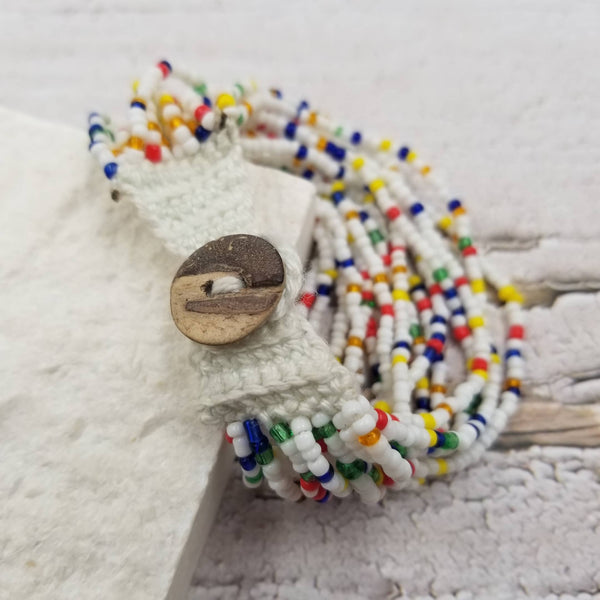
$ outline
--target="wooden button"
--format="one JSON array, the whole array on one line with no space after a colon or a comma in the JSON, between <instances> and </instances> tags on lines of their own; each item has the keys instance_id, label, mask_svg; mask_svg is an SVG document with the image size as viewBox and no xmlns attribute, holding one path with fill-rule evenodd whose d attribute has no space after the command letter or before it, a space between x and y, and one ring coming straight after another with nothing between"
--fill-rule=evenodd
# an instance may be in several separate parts
<instances>
[{"instance_id":1,"label":"wooden button","mask_svg":"<svg viewBox=\"0 0 600 600\"><path fill-rule=\"evenodd\" d=\"M223 237L209 243L194 252L179 268L171 285L171 314L178 329L189 338L201 344L214 345L230 344L243 338L262 325L275 309L284 289L284 264L277 250L266 240L252 235L238 234ZM220 278L239 277L243 289L221 293L214 293L220 286L216 283Z\"/></svg>"}]
</instances>

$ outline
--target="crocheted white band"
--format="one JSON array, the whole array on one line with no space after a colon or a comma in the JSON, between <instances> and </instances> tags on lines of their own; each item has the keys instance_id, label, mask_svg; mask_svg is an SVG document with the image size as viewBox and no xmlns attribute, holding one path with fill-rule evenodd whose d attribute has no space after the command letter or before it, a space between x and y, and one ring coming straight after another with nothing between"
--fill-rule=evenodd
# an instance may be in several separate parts
<instances>
[{"instance_id":1,"label":"crocheted white band","mask_svg":"<svg viewBox=\"0 0 600 600\"><path fill-rule=\"evenodd\" d=\"M275 420L289 420L298 415L309 416L321 410L334 414L345 400L355 399L360 391L354 377L332 355L327 344L297 311L295 303L303 281L303 269L296 250L270 239L282 256L285 268L285 290L277 308L266 324L240 342L215 348L191 343L190 362L200 374L199 400L205 420L227 422L258 416ZM268 238L255 220L253 190L249 184L248 165L243 159L235 127L228 126L212 136L195 157L154 164L147 161L122 165L119 174L118 189L122 198L131 200L156 234L173 253L185 257L207 242L228 234L249 233Z\"/></svg>"}]
</instances>

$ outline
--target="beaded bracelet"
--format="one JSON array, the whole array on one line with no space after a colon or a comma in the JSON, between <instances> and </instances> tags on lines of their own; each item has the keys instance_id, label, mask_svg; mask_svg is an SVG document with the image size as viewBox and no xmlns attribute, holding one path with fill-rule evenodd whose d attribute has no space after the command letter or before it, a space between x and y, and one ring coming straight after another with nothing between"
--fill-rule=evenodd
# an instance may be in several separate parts
<instances>
[{"instance_id":1,"label":"beaded bracelet","mask_svg":"<svg viewBox=\"0 0 600 600\"><path fill-rule=\"evenodd\" d=\"M368 136L312 110L307 101L287 101L279 90L260 91L253 83L238 83L226 90L210 87L192 72L174 69L163 60L135 83L127 124L114 132L108 120L95 112L89 116L90 148L110 182L112 199L130 198L172 252L188 257L176 274L171 291L172 315L181 332L197 342L190 361L200 371L199 401L206 419L221 423L239 461L246 486L257 487L263 480L284 499L296 500L307 497L319 502L356 492L365 503L378 502L389 488L397 491L470 465L492 444L517 406L524 369L522 296L479 255L473 243L467 211L411 148ZM249 162L277 168L312 181L318 194L317 217L313 226L314 253L305 276L295 250L267 238L253 219L253 202L244 189L244 174ZM495 345L487 321L496 308L488 298L487 280L503 306L508 335L501 350ZM448 358L463 356L467 374L450 372Z\"/></svg>"}]
</instances>

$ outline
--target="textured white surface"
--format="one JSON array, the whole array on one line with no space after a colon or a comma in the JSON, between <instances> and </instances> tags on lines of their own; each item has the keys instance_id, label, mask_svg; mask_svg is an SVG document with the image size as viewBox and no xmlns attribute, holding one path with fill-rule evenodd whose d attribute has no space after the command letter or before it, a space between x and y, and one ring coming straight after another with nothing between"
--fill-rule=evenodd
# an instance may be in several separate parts
<instances>
[{"instance_id":1,"label":"textured white surface","mask_svg":"<svg viewBox=\"0 0 600 600\"><path fill-rule=\"evenodd\" d=\"M545 402L596 402L600 394L600 329L597 192L600 187L600 103L600 72L594 64L600 51L600 8L595 1L540 0L368 2L351 1L315 2L230 2L168 2L151 1L93 3L84 9L69 0L54 0L44 3L22 2L5 9L0 22L0 47L4 61L0 103L81 127L88 107L122 113L129 80L157 55L194 64L210 80L227 82L247 74L308 99L339 118L414 145L444 172L471 210L477 239L544 304L530 312L529 395ZM471 590L457 598L544 597L550 593L575 595L598 590L598 567L589 559L600 552L597 507L600 451L590 449L574 460L569 449L492 454L485 463L452 482L437 484L416 497L391 496L382 509L348 505L336 517L334 507L292 506L256 499L237 484L231 488L198 570L192 598L227 597L226 585L241 598L307 598L319 587L322 597L371 597L448 597L459 590ZM125 269L139 251L134 223L124 236L120 263ZM486 504L506 516L491 529L481 515ZM512 472L526 479L525 485L506 483ZM109 224L117 231L122 214ZM455 577L455 564L464 569Z\"/></svg>"}]
</instances>

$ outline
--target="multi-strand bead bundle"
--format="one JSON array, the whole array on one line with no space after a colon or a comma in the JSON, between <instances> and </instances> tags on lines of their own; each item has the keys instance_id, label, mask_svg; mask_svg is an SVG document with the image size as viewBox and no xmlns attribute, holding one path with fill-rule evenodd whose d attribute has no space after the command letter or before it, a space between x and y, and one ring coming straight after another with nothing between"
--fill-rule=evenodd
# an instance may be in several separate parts
<instances>
[{"instance_id":1,"label":"multi-strand bead bundle","mask_svg":"<svg viewBox=\"0 0 600 600\"><path fill-rule=\"evenodd\" d=\"M227 119L238 124L243 155L252 162L281 169L314 181L319 197L314 233L315 250L298 308L329 345L332 353L355 376L363 394L343 404L335 415L323 412L276 422L263 415L249 415L243 420L226 424L226 437L233 445L248 487L257 487L264 479L280 496L297 501L303 495L319 502L357 492L366 503L381 500L387 488L401 489L425 478L459 470L473 462L491 445L517 406L523 372L523 316L521 295L479 255L472 241L469 218L461 201L450 194L435 173L409 147L370 137L314 111L306 101L290 102L277 90L259 91L254 84L238 83L227 90L214 90L193 73L175 70L164 60L135 84L128 125L113 134L104 118L94 112L90 117L90 149L118 190L118 170L123 161L171 161L195 155ZM486 318L496 314L486 282L493 288L504 310L508 333L501 350L494 344ZM463 356L466 374L449 372L448 358Z\"/></svg>"}]
</instances>

